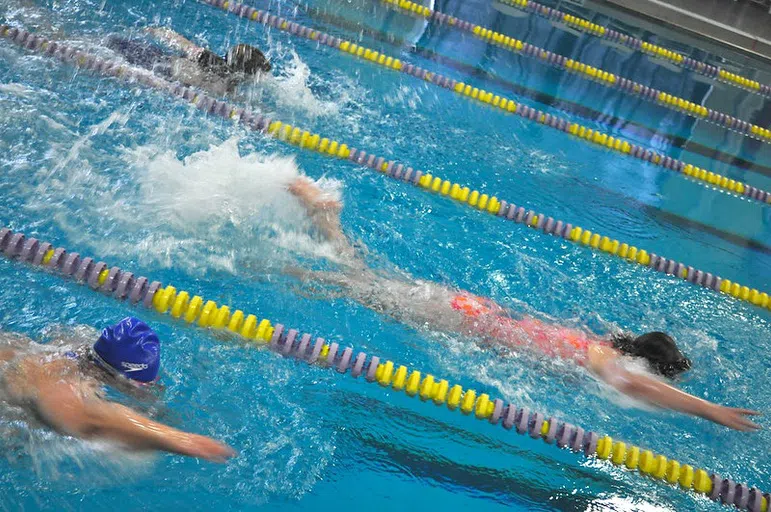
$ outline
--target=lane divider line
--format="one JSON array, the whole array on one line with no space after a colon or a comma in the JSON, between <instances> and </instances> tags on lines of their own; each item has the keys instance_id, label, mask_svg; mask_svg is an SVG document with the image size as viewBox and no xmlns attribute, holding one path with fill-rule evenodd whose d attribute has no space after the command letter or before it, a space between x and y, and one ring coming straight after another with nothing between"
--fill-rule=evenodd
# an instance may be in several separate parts
<instances>
[{"instance_id":1,"label":"lane divider line","mask_svg":"<svg viewBox=\"0 0 771 512\"><path fill-rule=\"evenodd\" d=\"M640 130L639 136L649 139L655 134L664 147L671 147L672 151L681 149L697 155L705 156L716 163L726 163L742 171L771 176L771 169L761 164L744 159L733 153L727 153L717 148L693 142L675 134L653 128L643 123L606 115L587 106L571 101L548 95L537 94L536 90L498 76L481 66L468 64L424 47L408 48L404 39L397 34L370 27L363 27L337 14L331 14L325 10L305 3L294 3L316 22L332 26L339 30L361 32L360 37L369 37L380 43L390 44L417 57L432 61L440 65L449 67L467 75L472 75L507 90L511 94L519 95L560 111L567 115L575 116L610 128L621 122L624 126L623 131L631 127L633 132Z\"/></svg>"},{"instance_id":2,"label":"lane divider line","mask_svg":"<svg viewBox=\"0 0 771 512\"><path fill-rule=\"evenodd\" d=\"M438 24L446 25L462 32L466 32L488 43L510 51L540 60L558 69L562 69L598 83L606 87L615 89L629 96L638 97L669 109L701 120L705 120L734 132L771 144L771 131L721 112L697 104L690 101L621 77L600 69L549 51L470 22L428 8L407 0L380 0L390 9Z\"/></svg>"},{"instance_id":3,"label":"lane divider line","mask_svg":"<svg viewBox=\"0 0 771 512\"><path fill-rule=\"evenodd\" d=\"M226 305L220 305L201 296L150 280L93 258L70 252L3 227L0 231L0 250L7 258L40 267L76 281L117 300L138 304L179 321L229 333L259 347L267 347L283 356L334 370L341 374L349 372L353 378L363 377L366 382L379 384L382 388L404 393L425 403L433 403L504 428L592 458L602 460L636 473L741 509L753 512L767 512L771 498L770 494L679 461L560 420L489 396L419 371L360 351L355 356L353 347L342 347L337 343L283 326Z\"/></svg>"},{"instance_id":4,"label":"lane divider line","mask_svg":"<svg viewBox=\"0 0 771 512\"><path fill-rule=\"evenodd\" d=\"M308 131L211 97L195 89L171 82L146 70L103 59L70 46L49 41L27 31L0 25L0 35L27 49L56 58L80 68L150 87L188 101L202 111L242 125L250 130L266 134L301 149L352 162L384 174L391 178L449 198L477 210L524 225L547 235L551 235L687 281L712 291L720 292L757 306L771 310L771 299L768 293L736 283L677 261L665 258L611 238L508 202L459 184L375 155Z\"/></svg>"},{"instance_id":5,"label":"lane divider line","mask_svg":"<svg viewBox=\"0 0 771 512\"><path fill-rule=\"evenodd\" d=\"M759 82L730 72L722 68L715 66L687 57L680 53L642 40L593 23L580 17L571 15L531 0L498 0L502 3L584 32L588 34L610 42L620 44L658 59L664 60L668 62L710 78L766 97L771 97L771 86Z\"/></svg>"},{"instance_id":6,"label":"lane divider line","mask_svg":"<svg viewBox=\"0 0 771 512\"><path fill-rule=\"evenodd\" d=\"M587 143L599 145L609 150L643 160L668 170L679 173L712 190L717 189L750 199L765 205L771 204L771 193L744 183L670 157L610 135L524 105L519 105L510 99L427 70L349 41L332 36L230 0L199 0L205 4L217 7L251 21L275 28L295 36L305 38L315 42L320 46L327 46L348 55L354 56L383 67L409 75L431 84L448 90L506 114L517 114L524 118L577 137Z\"/></svg>"},{"instance_id":7,"label":"lane divider line","mask_svg":"<svg viewBox=\"0 0 771 512\"><path fill-rule=\"evenodd\" d=\"M766 143L771 143L771 131L762 127L739 119L727 114L703 106L654 88L633 81L552 52L458 18L425 7L408 0L381 0L388 8L416 18L429 21L435 24L445 25L469 34L492 45L500 47L516 54L520 54L540 60L556 68L575 74L632 97L638 97L673 111L681 113L700 120L705 120L744 136L756 139Z\"/></svg>"}]
</instances>

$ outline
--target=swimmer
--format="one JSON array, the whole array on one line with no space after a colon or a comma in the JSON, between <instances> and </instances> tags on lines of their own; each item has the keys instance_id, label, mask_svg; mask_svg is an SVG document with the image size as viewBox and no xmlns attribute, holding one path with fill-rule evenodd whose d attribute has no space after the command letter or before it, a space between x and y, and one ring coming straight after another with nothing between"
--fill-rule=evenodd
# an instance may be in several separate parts
<instances>
[{"instance_id":1,"label":"swimmer","mask_svg":"<svg viewBox=\"0 0 771 512\"><path fill-rule=\"evenodd\" d=\"M618 335L606 340L575 329L550 324L533 317L513 315L511 311L490 300L434 283L414 279L407 275L396 277L384 277L369 267L343 232L340 221L341 203L328 196L307 178L298 177L287 188L302 204L322 237L334 245L340 256L341 272L327 272L288 268L286 272L304 281L311 281L339 288L344 295L370 309L417 328L426 327L432 330L471 337L485 343L514 348L531 347L551 357L573 360L622 393L655 406L701 417L736 430L751 431L761 428L749 419L756 411L722 406L690 395L664 382L659 377L672 379L690 368L691 362L680 351L671 337L663 332L651 332L640 336ZM643 360L657 377L627 370L622 363L625 356Z\"/></svg>"},{"instance_id":2,"label":"swimmer","mask_svg":"<svg viewBox=\"0 0 771 512\"><path fill-rule=\"evenodd\" d=\"M168 28L148 27L144 32L163 46L141 38L127 38L111 35L107 41L107 47L119 54L130 63L148 69L169 79L178 81L186 85L199 88L218 96L224 96L234 92L238 84L250 78L256 78L271 71L271 64L260 50L250 45L239 44L229 49L224 58L207 49L197 45L181 35Z\"/></svg>"},{"instance_id":3,"label":"swimmer","mask_svg":"<svg viewBox=\"0 0 771 512\"><path fill-rule=\"evenodd\" d=\"M137 451L158 450L222 463L235 453L224 444L204 436L184 432L154 421L122 405L104 400L102 386L108 384L116 388L143 389L153 385L158 378L160 358L160 344L157 336L145 323L135 318L126 318L114 326L104 329L93 346L82 346L68 352L55 347L37 344L26 338L5 334L0 337L0 400L22 409L60 433L85 439L97 439L113 441Z\"/></svg>"}]
</instances>

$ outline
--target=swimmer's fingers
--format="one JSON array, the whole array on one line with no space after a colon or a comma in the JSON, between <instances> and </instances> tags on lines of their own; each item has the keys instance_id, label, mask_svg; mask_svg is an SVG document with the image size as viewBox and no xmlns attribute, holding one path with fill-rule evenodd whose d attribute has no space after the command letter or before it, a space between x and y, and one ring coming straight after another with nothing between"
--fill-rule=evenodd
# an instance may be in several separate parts
<instances>
[{"instance_id":1,"label":"swimmer's fingers","mask_svg":"<svg viewBox=\"0 0 771 512\"><path fill-rule=\"evenodd\" d=\"M761 429L761 426L745 418L740 418L735 426L731 427L740 431L747 432L756 431Z\"/></svg>"},{"instance_id":2,"label":"swimmer's fingers","mask_svg":"<svg viewBox=\"0 0 771 512\"><path fill-rule=\"evenodd\" d=\"M740 408L733 408L731 409L736 416L739 422L742 427L744 427L739 430L748 431L753 431L758 430L762 427L750 420L747 416L755 416L760 415L759 411L752 410Z\"/></svg>"},{"instance_id":3,"label":"swimmer's fingers","mask_svg":"<svg viewBox=\"0 0 771 512\"><path fill-rule=\"evenodd\" d=\"M759 411L752 410L740 408L732 409L739 416L742 426L746 428L745 432L746 431L753 431L761 429L761 426L750 420L747 416L756 416L761 415Z\"/></svg>"},{"instance_id":4,"label":"swimmer's fingers","mask_svg":"<svg viewBox=\"0 0 771 512\"><path fill-rule=\"evenodd\" d=\"M711 417L711 420L730 428L745 432L758 430L762 427L750 420L747 416L760 414L757 411L742 409L718 406Z\"/></svg>"}]
</instances>

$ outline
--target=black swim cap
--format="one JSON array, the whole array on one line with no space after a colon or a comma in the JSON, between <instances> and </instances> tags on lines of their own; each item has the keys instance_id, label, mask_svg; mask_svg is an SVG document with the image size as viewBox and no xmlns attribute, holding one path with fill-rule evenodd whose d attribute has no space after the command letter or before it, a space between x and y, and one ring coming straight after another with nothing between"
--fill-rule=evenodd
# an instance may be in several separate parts
<instances>
[{"instance_id":1,"label":"black swim cap","mask_svg":"<svg viewBox=\"0 0 771 512\"><path fill-rule=\"evenodd\" d=\"M650 332L634 338L629 334L614 335L612 339L612 346L624 354L646 359L657 373L670 379L687 370L691 367L691 361L683 355L672 338L664 332Z\"/></svg>"},{"instance_id":2,"label":"black swim cap","mask_svg":"<svg viewBox=\"0 0 771 512\"><path fill-rule=\"evenodd\" d=\"M216 74L223 77L228 74L229 68L226 60L220 56L215 54L207 49L203 49L197 61L200 68L208 72Z\"/></svg>"},{"instance_id":3,"label":"black swim cap","mask_svg":"<svg viewBox=\"0 0 771 512\"><path fill-rule=\"evenodd\" d=\"M258 49L252 46L244 44L240 44L228 50L227 59L227 64L232 71L240 72L249 75L254 75L261 71L268 72L271 70L271 65L263 53Z\"/></svg>"}]
</instances>

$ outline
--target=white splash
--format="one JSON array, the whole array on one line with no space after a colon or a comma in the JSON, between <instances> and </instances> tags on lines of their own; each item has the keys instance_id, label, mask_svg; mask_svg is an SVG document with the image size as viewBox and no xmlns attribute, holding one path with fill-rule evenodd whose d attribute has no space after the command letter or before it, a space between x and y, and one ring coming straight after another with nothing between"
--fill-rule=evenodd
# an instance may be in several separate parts
<instances>
[{"instance_id":1,"label":"white splash","mask_svg":"<svg viewBox=\"0 0 771 512\"><path fill-rule=\"evenodd\" d=\"M157 152L153 147L142 147L127 151L126 157L139 172L139 185L143 204L176 228L187 232L199 230L202 225L229 222L236 226L242 226L263 221L259 216L272 212L289 223L298 218L302 218L302 211L286 190L289 183L300 174L292 158L253 153L243 156L239 155L237 139L232 138L219 145L193 154L180 161L172 151ZM277 212L287 210L286 216Z\"/></svg>"},{"instance_id":2,"label":"white splash","mask_svg":"<svg viewBox=\"0 0 771 512\"><path fill-rule=\"evenodd\" d=\"M119 109L111 113L107 118L96 124L85 134L77 139L70 147L66 156L55 165L48 174L47 178L60 173L64 169L69 166L74 162L81 160L81 151L85 148L90 147L93 138L99 135L102 135L115 125L125 126L129 119L129 115Z\"/></svg>"},{"instance_id":3,"label":"white splash","mask_svg":"<svg viewBox=\"0 0 771 512\"><path fill-rule=\"evenodd\" d=\"M313 117L338 115L339 105L347 101L345 97L338 98L334 101L325 101L316 97L310 87L311 70L293 49L291 55L291 60L288 64L283 66L274 79L266 81L266 85L275 97L277 106L296 110L300 110Z\"/></svg>"},{"instance_id":4,"label":"white splash","mask_svg":"<svg viewBox=\"0 0 771 512\"><path fill-rule=\"evenodd\" d=\"M340 108L350 102L351 96L348 90L350 84L331 83L327 93L329 98L323 100L320 96L326 93L314 92L313 86L318 83L318 78L313 76L310 68L292 48L284 54L289 56L289 60L285 63L276 66L274 71L262 77L254 83L241 88L240 93L246 97L246 102L252 105L260 105L261 109L266 107L274 109L284 117L289 113L299 114L312 119L319 117L336 117L340 112ZM284 53L281 47L272 53Z\"/></svg>"},{"instance_id":5,"label":"white splash","mask_svg":"<svg viewBox=\"0 0 771 512\"><path fill-rule=\"evenodd\" d=\"M256 152L240 155L237 138L231 138L223 143L195 153L181 160L171 151L159 151L153 147L142 147L126 151L125 157L137 171L140 199L136 213L146 226L153 226L153 240L139 250L146 251L165 246L161 252L173 253L179 246L195 247L194 254L206 254L204 261L213 267L235 271L237 262L247 256L262 260L258 265L283 265L293 252L314 257L333 257L334 253L331 247L314 239L309 221L302 206L287 190L288 185L301 174L293 158ZM320 185L333 196L339 198L340 182L323 178ZM277 252L277 247L285 250Z\"/></svg>"}]
</instances>

